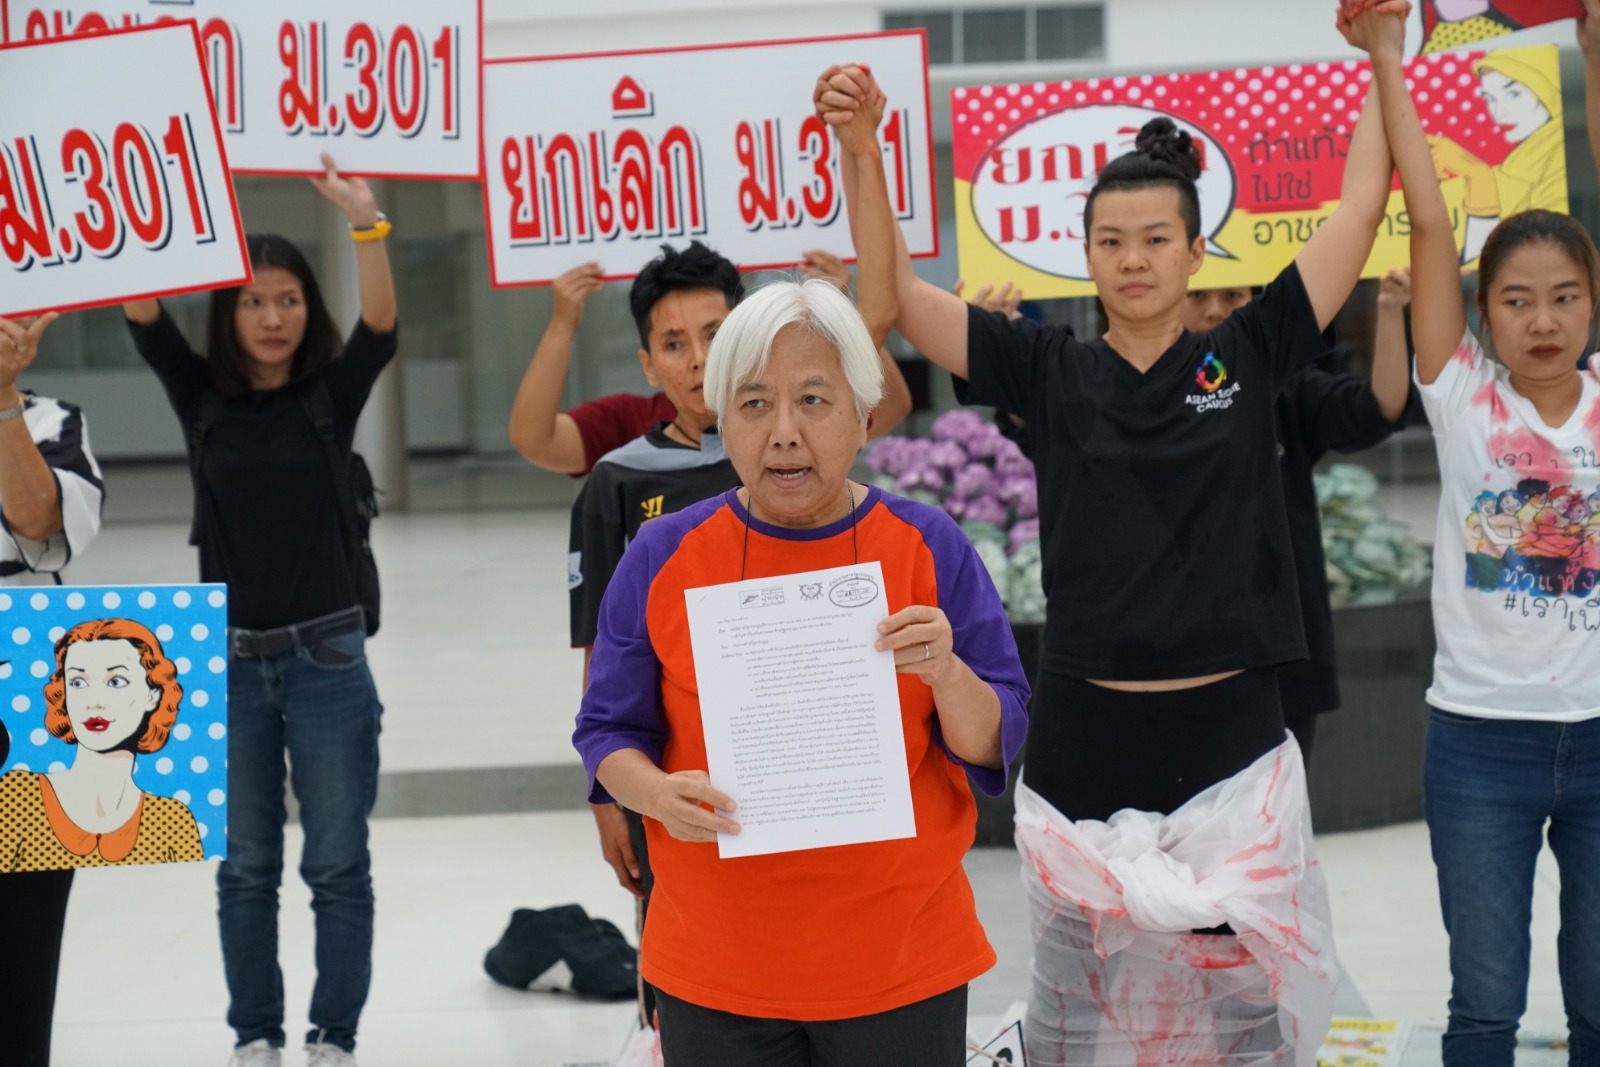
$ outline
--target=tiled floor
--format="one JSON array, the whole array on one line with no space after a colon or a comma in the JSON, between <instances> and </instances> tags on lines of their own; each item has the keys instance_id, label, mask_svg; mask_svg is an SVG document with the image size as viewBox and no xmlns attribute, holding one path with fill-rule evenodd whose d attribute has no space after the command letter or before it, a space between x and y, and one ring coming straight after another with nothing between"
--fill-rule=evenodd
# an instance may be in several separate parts
<instances>
[{"instance_id":1,"label":"tiled floor","mask_svg":"<svg viewBox=\"0 0 1600 1067\"><path fill-rule=\"evenodd\" d=\"M385 580L385 624L370 653L386 708L383 756L391 787L430 772L467 772L443 779L465 791L479 777L491 793L512 779L553 781L577 762L567 740L578 694L579 656L566 647L564 510L421 511L383 517L374 528ZM372 998L363 1022L360 1056L366 1067L549 1065L611 1057L625 1037L629 1008L503 990L484 978L479 964L515 906L543 907L575 901L631 930L631 904L599 860L587 812L559 800L504 814L377 819L372 830L379 920ZM73 892L60 990L56 1063L68 1067L222 1067L229 1047L209 867L156 867L82 873ZM1425 832L1418 824L1321 838L1347 983L1339 1010L1441 1025L1449 979ZM147 521L113 521L72 577L80 583L189 579L194 567L167 474L148 473ZM1028 939L1014 853L988 849L969 856L968 866L1000 965L972 988L973 1016L992 1016L1026 994ZM1535 960L1527 1028L1551 1036L1564 1031L1554 960L1557 877L1547 854L1541 861L1534 924ZM291 872L282 903L283 953L289 1005L303 1013L312 979L309 897ZM1406 1063L1429 1062L1425 1034Z\"/></svg>"}]
</instances>

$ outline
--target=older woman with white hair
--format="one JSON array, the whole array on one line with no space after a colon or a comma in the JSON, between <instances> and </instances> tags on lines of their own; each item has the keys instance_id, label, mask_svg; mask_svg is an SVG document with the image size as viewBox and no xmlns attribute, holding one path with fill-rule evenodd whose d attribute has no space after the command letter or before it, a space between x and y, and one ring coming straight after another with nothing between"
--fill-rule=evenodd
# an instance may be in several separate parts
<instances>
[{"instance_id":1,"label":"older woman with white hair","mask_svg":"<svg viewBox=\"0 0 1600 1067\"><path fill-rule=\"evenodd\" d=\"M975 806L968 779L991 796L1002 793L1007 767L1023 741L1029 690L998 595L971 545L943 512L848 480L883 385L874 347L857 310L827 282L771 284L746 299L723 323L709 353L704 389L743 487L644 525L607 590L574 742L590 775L592 802L617 801L644 815L657 883L642 942L641 973L658 989L658 1024L667 1067L815 1067L861 1063L931 1067L965 1063L966 984L995 962L960 863L975 834ZM877 649L894 653L916 830L914 838L720 860L715 837L739 831L733 801L710 782L684 593L690 588L880 560L890 612L878 626Z\"/></svg>"}]
</instances>

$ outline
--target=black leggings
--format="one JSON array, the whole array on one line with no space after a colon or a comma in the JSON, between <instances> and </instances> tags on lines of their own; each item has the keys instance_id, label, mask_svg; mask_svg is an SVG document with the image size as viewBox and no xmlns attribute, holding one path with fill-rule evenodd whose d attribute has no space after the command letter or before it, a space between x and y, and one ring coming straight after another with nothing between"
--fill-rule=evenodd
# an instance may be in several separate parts
<instances>
[{"instance_id":1,"label":"black leggings","mask_svg":"<svg viewBox=\"0 0 1600 1067\"><path fill-rule=\"evenodd\" d=\"M1041 671L1035 685L1023 773L1024 782L1068 818L1104 820L1123 807L1168 814L1212 784L1231 777L1286 739L1276 675L1272 669L1249 670L1209 685L1164 692L1130 692L1098 686L1083 679Z\"/></svg>"},{"instance_id":2,"label":"black leggings","mask_svg":"<svg viewBox=\"0 0 1600 1067\"><path fill-rule=\"evenodd\" d=\"M701 1007L657 991L663 1059L667 1067L851 1067L870 1064L886 1067L961 1067L966 1061L967 986L895 1009L858 1018L813 1022L743 1016Z\"/></svg>"},{"instance_id":3,"label":"black leggings","mask_svg":"<svg viewBox=\"0 0 1600 1067\"><path fill-rule=\"evenodd\" d=\"M0 874L0 1017L6 1021L3 1038L4 1062L12 1067L49 1067L53 1011L65 914L74 872L70 869Z\"/></svg>"}]
</instances>

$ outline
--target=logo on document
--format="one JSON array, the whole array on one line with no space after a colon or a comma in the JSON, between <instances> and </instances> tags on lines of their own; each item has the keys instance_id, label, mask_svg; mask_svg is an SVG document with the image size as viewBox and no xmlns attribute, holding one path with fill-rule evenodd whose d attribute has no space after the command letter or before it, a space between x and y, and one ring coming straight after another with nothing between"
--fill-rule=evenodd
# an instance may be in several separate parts
<instances>
[{"instance_id":1,"label":"logo on document","mask_svg":"<svg viewBox=\"0 0 1600 1067\"><path fill-rule=\"evenodd\" d=\"M739 595L740 608L749 609L780 606L784 603L784 590L780 587L767 587L763 588L742 591Z\"/></svg>"},{"instance_id":2,"label":"logo on document","mask_svg":"<svg viewBox=\"0 0 1600 1067\"><path fill-rule=\"evenodd\" d=\"M820 599L822 595L822 582L804 583L800 585L799 590L802 601L815 601Z\"/></svg>"},{"instance_id":3,"label":"logo on document","mask_svg":"<svg viewBox=\"0 0 1600 1067\"><path fill-rule=\"evenodd\" d=\"M837 606L851 608L864 606L873 602L879 597L879 587L873 579L863 574L845 574L830 583L828 597Z\"/></svg>"}]
</instances>

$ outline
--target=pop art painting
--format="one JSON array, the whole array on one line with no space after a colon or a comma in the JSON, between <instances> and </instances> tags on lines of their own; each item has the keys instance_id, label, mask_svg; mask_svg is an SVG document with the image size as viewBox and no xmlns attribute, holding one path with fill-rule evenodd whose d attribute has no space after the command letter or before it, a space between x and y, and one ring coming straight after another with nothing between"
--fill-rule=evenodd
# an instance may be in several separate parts
<instances>
[{"instance_id":1,"label":"pop art painting","mask_svg":"<svg viewBox=\"0 0 1600 1067\"><path fill-rule=\"evenodd\" d=\"M1197 186L1207 257L1193 284L1201 288L1266 285L1286 267L1338 205L1348 148L1372 79L1369 64L1353 61L955 88L951 93L956 221L961 276L975 285L1012 281L1031 299L1092 296L1082 218L1088 195L1104 165L1131 149L1142 125L1162 115L1195 138L1203 168ZM1487 236L1502 218L1530 208L1566 212L1568 195L1558 49L1550 44L1488 51L1449 52L1412 59L1405 71L1435 162L1464 267L1474 266ZM1363 277L1378 277L1409 262L1409 219L1398 186L1394 187Z\"/></svg>"},{"instance_id":2,"label":"pop art painting","mask_svg":"<svg viewBox=\"0 0 1600 1067\"><path fill-rule=\"evenodd\" d=\"M227 644L225 587L218 585L187 586L51 587L0 592L0 788L0 872L211 860L225 856L227 797Z\"/></svg>"},{"instance_id":3,"label":"pop art painting","mask_svg":"<svg viewBox=\"0 0 1600 1067\"><path fill-rule=\"evenodd\" d=\"M1519 30L1556 21L1578 17L1583 11L1581 0L1425 0L1417 6L1415 17L1421 19L1420 52L1427 54L1473 47L1481 42L1494 42Z\"/></svg>"}]
</instances>

